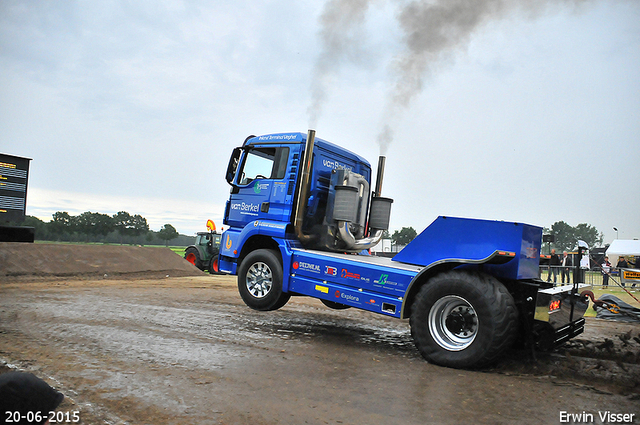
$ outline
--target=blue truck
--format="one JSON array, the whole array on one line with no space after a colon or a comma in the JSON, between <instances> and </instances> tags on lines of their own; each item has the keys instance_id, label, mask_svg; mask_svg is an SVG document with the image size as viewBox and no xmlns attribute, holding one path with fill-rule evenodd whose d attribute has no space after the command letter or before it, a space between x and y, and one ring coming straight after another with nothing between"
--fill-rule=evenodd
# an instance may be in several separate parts
<instances>
[{"instance_id":1,"label":"blue truck","mask_svg":"<svg viewBox=\"0 0 640 425\"><path fill-rule=\"evenodd\" d=\"M239 293L246 305L255 310L266 311L280 309L293 296L313 296L332 309L357 308L401 319L409 319L412 336L421 355L430 363L457 368L474 368L493 363L515 343L541 349L550 349L583 332L588 299L579 293L585 285L554 286L538 279L542 228L528 224L440 216L392 259L368 255L369 249L377 244L388 227L393 200L382 196L385 157L379 158L375 187L371 187L373 178L371 164L359 155L315 136L314 129L304 133L282 133L248 137L241 146L233 150L226 173L226 179L231 188L224 215L225 229L220 246L219 267L221 272L237 275Z\"/></svg>"}]
</instances>

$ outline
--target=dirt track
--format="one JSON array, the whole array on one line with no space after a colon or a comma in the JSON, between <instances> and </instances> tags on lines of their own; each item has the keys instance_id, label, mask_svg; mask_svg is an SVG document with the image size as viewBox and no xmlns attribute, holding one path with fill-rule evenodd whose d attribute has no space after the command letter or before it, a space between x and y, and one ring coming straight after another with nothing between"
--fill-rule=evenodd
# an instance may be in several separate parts
<instances>
[{"instance_id":1,"label":"dirt track","mask_svg":"<svg viewBox=\"0 0 640 425\"><path fill-rule=\"evenodd\" d=\"M279 312L259 313L246 308L239 298L233 277L203 275L196 270L191 277L140 279L138 273L112 278L37 276L0 276L0 369L17 368L35 372L68 396L60 411L79 411L83 424L248 424L401 423L560 424L560 412L593 414L599 424L598 412L635 413L634 423L640 423L640 344L632 338L640 335L640 326L590 319L586 333L566 349L538 356L534 363L529 353L513 352L499 366L479 371L462 371L438 367L424 362L412 344L407 322L355 310L332 311L314 299L294 298Z\"/></svg>"}]
</instances>

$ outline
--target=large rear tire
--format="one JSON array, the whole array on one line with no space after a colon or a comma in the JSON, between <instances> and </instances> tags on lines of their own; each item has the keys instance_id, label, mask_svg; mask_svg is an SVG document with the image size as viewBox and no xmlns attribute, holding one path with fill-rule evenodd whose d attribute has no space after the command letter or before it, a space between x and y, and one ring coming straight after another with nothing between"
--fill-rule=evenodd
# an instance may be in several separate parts
<instances>
[{"instance_id":1,"label":"large rear tire","mask_svg":"<svg viewBox=\"0 0 640 425\"><path fill-rule=\"evenodd\" d=\"M411 330L414 341L422 356L431 363L454 368L471 368L484 366L494 361L514 343L518 327L518 312L513 298L501 282L491 276L478 273L452 271L432 277L419 291L414 302L410 319Z\"/></svg>"},{"instance_id":2,"label":"large rear tire","mask_svg":"<svg viewBox=\"0 0 640 425\"><path fill-rule=\"evenodd\" d=\"M188 247L185 252L185 259L200 270L204 270L204 265L199 253L197 249L193 247Z\"/></svg>"},{"instance_id":3,"label":"large rear tire","mask_svg":"<svg viewBox=\"0 0 640 425\"><path fill-rule=\"evenodd\" d=\"M260 249L250 253L242 262L239 268L238 275L238 286L239 292L245 304L253 309L261 311L267 311L279 309L286 304L291 295L283 292L283 272L280 257L276 251L265 249Z\"/></svg>"}]
</instances>

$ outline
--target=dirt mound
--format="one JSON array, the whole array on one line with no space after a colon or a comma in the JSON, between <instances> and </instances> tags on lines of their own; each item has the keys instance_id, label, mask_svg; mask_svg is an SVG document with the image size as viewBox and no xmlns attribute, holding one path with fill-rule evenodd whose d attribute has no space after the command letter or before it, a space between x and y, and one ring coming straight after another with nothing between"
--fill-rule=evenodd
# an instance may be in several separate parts
<instances>
[{"instance_id":1,"label":"dirt mound","mask_svg":"<svg viewBox=\"0 0 640 425\"><path fill-rule=\"evenodd\" d=\"M106 245L41 244L25 243L0 243L0 276L10 277L97 276L107 277L129 275L157 275L161 273L168 274L172 276L185 276L202 275L201 271L167 248L128 246Z\"/></svg>"}]
</instances>

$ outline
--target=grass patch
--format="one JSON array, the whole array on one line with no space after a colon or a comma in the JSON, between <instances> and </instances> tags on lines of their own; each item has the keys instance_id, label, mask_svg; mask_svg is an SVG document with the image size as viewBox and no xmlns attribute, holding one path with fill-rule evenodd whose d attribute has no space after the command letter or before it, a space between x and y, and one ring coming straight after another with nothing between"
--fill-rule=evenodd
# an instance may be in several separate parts
<instances>
[{"instance_id":1,"label":"grass patch","mask_svg":"<svg viewBox=\"0 0 640 425\"><path fill-rule=\"evenodd\" d=\"M186 247L170 246L169 248L175 253L180 256L184 258Z\"/></svg>"}]
</instances>

